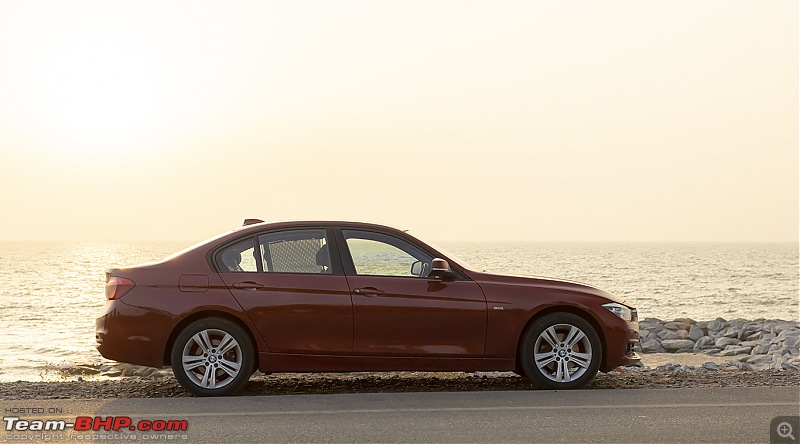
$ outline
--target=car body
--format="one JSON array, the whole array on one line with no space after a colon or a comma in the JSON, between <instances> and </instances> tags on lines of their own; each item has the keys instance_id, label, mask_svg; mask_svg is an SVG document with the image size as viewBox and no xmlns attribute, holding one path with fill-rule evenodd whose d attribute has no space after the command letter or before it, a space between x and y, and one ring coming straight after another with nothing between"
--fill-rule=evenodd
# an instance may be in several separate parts
<instances>
[{"instance_id":1,"label":"car body","mask_svg":"<svg viewBox=\"0 0 800 444\"><path fill-rule=\"evenodd\" d=\"M572 388L586 385L596 373L639 361L634 349L639 337L636 310L616 295L590 286L556 279L500 275L469 270L444 253L400 230L376 224L322 221L267 223L248 219L242 227L189 248L158 263L107 270L106 307L96 322L97 349L105 358L152 367L172 366L180 383L195 395L224 395L238 390L256 369L266 373L289 372L414 371L514 371L547 388Z\"/></svg>"}]
</instances>

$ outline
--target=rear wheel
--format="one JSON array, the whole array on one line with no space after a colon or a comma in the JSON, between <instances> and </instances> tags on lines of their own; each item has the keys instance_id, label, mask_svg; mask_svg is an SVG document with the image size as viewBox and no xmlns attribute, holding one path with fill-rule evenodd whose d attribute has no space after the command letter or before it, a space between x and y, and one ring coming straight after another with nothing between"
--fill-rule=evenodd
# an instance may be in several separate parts
<instances>
[{"instance_id":1,"label":"rear wheel","mask_svg":"<svg viewBox=\"0 0 800 444\"><path fill-rule=\"evenodd\" d=\"M598 335L594 328L584 319L571 313L553 313L544 316L533 323L526 332L521 343L520 358L525 375L536 384L547 389L570 389L583 387L595 377L601 361L602 351Z\"/></svg>"},{"instance_id":2,"label":"rear wheel","mask_svg":"<svg viewBox=\"0 0 800 444\"><path fill-rule=\"evenodd\" d=\"M179 334L174 343L171 354L172 369L178 382L188 391L197 396L221 396L231 394L240 389L248 380L254 369L254 352L252 342L244 330L234 322L221 318L204 318L190 324Z\"/></svg>"}]
</instances>

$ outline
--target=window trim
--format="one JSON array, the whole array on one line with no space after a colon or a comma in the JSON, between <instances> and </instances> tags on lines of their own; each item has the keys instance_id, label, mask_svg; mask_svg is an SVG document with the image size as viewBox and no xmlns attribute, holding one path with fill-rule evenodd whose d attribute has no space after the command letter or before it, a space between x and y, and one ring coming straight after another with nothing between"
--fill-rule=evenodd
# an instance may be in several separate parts
<instances>
[{"instance_id":1,"label":"window trim","mask_svg":"<svg viewBox=\"0 0 800 444\"><path fill-rule=\"evenodd\" d=\"M345 276L373 277L426 280L440 280L436 278L423 278L415 276L375 275L360 274L356 273L356 269L348 246L343 231L357 231L367 233L373 233L397 239L407 243L421 252L433 258L445 258L433 250L410 236L400 236L396 233L375 229L359 227L338 227L335 229L336 241L340 254ZM454 280L472 280L460 270L457 263L455 268L451 262L451 267L455 275ZM401 248L394 246L402 251Z\"/></svg>"},{"instance_id":2,"label":"window trim","mask_svg":"<svg viewBox=\"0 0 800 444\"><path fill-rule=\"evenodd\" d=\"M249 274L258 273L261 275L287 275L310 276L344 276L343 268L333 227L312 225L310 226L281 227L247 234L236 238L222 244L211 250L208 256L212 270L218 273L228 273ZM269 272L263 270L263 259L255 262L260 271L252 272L236 272L222 271L217 264L218 257L224 249L232 245L243 241L252 236L254 247L254 251L260 251L260 245L258 238L263 235L291 231L297 231L310 230L312 229L323 230L326 238L326 242L329 246L329 252L331 264L331 273L313 273L291 272Z\"/></svg>"}]
</instances>

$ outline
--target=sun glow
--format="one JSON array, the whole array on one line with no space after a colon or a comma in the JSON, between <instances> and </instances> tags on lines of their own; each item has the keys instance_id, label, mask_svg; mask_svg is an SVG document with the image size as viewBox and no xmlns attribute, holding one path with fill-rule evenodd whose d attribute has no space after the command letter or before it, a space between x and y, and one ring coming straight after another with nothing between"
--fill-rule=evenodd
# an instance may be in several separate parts
<instances>
[{"instance_id":1,"label":"sun glow","mask_svg":"<svg viewBox=\"0 0 800 444\"><path fill-rule=\"evenodd\" d=\"M35 92L38 105L34 111L40 120L49 122L50 131L44 134L48 139L57 140L52 146L75 154L84 153L93 154L121 149L133 141L120 135L141 133L153 128L162 87L153 69L155 65L143 49L130 40L118 37L106 40L97 40L95 35L79 34L60 43L46 56L41 58L41 66L34 69L40 89Z\"/></svg>"},{"instance_id":2,"label":"sun glow","mask_svg":"<svg viewBox=\"0 0 800 444\"><path fill-rule=\"evenodd\" d=\"M107 134L130 130L149 123L160 94L158 81L152 67L156 66L140 48L136 48L132 42L115 40L97 41L86 34L67 41L57 48L41 70L43 90L41 103L44 116L60 123L64 131L70 131L79 136Z\"/></svg>"}]
</instances>

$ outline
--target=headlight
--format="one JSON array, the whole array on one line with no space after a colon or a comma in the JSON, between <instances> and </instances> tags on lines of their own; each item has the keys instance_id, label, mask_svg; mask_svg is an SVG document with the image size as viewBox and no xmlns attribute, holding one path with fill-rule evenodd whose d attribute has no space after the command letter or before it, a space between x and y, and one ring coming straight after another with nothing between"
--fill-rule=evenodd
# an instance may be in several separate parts
<instances>
[{"instance_id":1,"label":"headlight","mask_svg":"<svg viewBox=\"0 0 800 444\"><path fill-rule=\"evenodd\" d=\"M608 303L601 305L605 308L609 310L616 315L626 321L632 321L632 313L631 309L621 304L617 303Z\"/></svg>"}]
</instances>

